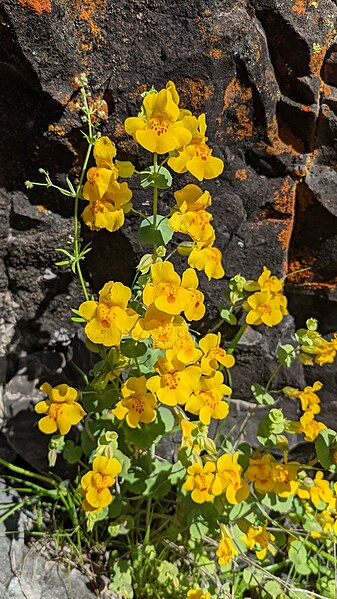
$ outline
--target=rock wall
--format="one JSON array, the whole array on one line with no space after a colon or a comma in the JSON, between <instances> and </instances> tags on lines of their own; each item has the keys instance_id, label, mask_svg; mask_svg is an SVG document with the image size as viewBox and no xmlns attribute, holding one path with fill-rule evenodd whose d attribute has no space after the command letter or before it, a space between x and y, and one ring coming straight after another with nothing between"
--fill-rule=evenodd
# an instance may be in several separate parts
<instances>
[{"instance_id":1,"label":"rock wall","mask_svg":"<svg viewBox=\"0 0 337 599\"><path fill-rule=\"evenodd\" d=\"M137 113L139 93L152 84L159 88L170 78L176 82L183 104L195 111L208 111L209 139L226 164L222 178L208 186L214 197L213 213L227 278L239 272L248 277L256 277L265 263L277 275L288 275L303 267L305 271L288 277L286 287L291 315L280 328L265 335L253 331L240 345L235 382L236 396L249 401L249 384L252 379L263 384L273 367L271 359L277 340L291 337L295 326L303 325L308 316L318 316L323 334L337 329L337 202L336 198L337 70L336 3L332 0L184 0L174 3L165 0L0 0L0 116L2 140L0 147L0 231L1 361L0 375L4 386L4 407L8 420L6 434L13 448L23 455L27 447L27 426L36 435L35 419L30 406L38 395L36 384L46 379L56 384L62 380L79 382L75 364L88 365L80 327L70 322L69 306L77 307L82 298L79 287L71 274L55 267L56 248L65 243L72 230L72 202L48 189L25 191L24 180L37 180L39 166L48 169L54 181L62 182L68 172L75 178L85 149L80 130L72 79L81 71L87 71L92 89L108 102L109 118L102 131L116 141L120 157L144 166L146 157L125 134L122 124L126 116ZM134 237L136 217L132 214L124 228L113 235L103 231L94 234L82 227L83 238L94 244L86 262L85 276L94 292L108 279L118 279L130 284L140 251ZM336 405L337 383L334 365L324 368L298 368L287 377L287 382L299 385L320 379L325 382L321 418L333 427L337 420L331 412L331 401ZM225 281L219 281L207 295L209 320L216 319L216 306L223 296ZM142 204L142 193L135 192L135 203ZM172 200L164 196L162 209ZM35 461L41 466L41 456Z\"/></svg>"}]
</instances>

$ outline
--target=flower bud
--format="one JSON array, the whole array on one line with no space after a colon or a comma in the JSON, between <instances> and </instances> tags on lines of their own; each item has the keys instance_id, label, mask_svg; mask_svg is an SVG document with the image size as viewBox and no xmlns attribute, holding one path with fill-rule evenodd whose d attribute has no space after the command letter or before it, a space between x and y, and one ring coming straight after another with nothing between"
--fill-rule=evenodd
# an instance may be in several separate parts
<instances>
[{"instance_id":1,"label":"flower bud","mask_svg":"<svg viewBox=\"0 0 337 599\"><path fill-rule=\"evenodd\" d=\"M139 263L136 268L144 275L148 273L150 270L154 262L152 254L145 254L141 259Z\"/></svg>"},{"instance_id":2,"label":"flower bud","mask_svg":"<svg viewBox=\"0 0 337 599\"><path fill-rule=\"evenodd\" d=\"M187 242L182 242L178 245L177 250L180 255L185 257L189 256L193 248L194 243L193 242L189 242L185 241Z\"/></svg>"}]
</instances>

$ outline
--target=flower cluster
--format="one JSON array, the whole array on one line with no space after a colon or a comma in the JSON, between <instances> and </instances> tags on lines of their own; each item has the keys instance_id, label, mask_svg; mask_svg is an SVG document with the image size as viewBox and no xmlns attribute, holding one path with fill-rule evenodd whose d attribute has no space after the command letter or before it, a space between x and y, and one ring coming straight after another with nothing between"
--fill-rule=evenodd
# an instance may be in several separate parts
<instances>
[{"instance_id":1,"label":"flower cluster","mask_svg":"<svg viewBox=\"0 0 337 599\"><path fill-rule=\"evenodd\" d=\"M245 473L246 478L253 483L256 491L262 494L270 493L274 492L281 497L287 497L296 493L298 487L297 476L300 465L298 462L289 462L285 464L280 463L270 454L265 453L261 455L258 453L249 459L249 465Z\"/></svg>"},{"instance_id":2,"label":"flower cluster","mask_svg":"<svg viewBox=\"0 0 337 599\"><path fill-rule=\"evenodd\" d=\"M118 177L128 177L132 175L134 171L133 165L129 162L114 161L116 154L115 144L107 137L101 137L96 142L94 148L94 156L96 163L96 167L90 168L87 174L87 180L83 188L83 198L89 202L89 204L82 213L82 217L86 225L93 230L97 230L105 228L111 232L118 230L124 223L124 213L130 209L132 193L126 182L118 183Z\"/></svg>"},{"instance_id":3,"label":"flower cluster","mask_svg":"<svg viewBox=\"0 0 337 599\"><path fill-rule=\"evenodd\" d=\"M191 497L193 501L200 504L209 501L213 501L216 496L224 494L228 503L234 505L248 498L249 492L249 487L242 477L242 467L237 463L238 457L237 451L234 455L226 454L222 455L216 462L208 461L203 465L197 462L188 467L187 471L189 475L182 488L187 491L191 491Z\"/></svg>"},{"instance_id":4,"label":"flower cluster","mask_svg":"<svg viewBox=\"0 0 337 599\"><path fill-rule=\"evenodd\" d=\"M48 395L48 399L38 402L35 406L35 411L39 414L45 414L45 416L39 420L38 425L41 432L48 434L52 434L59 430L61 435L66 435L69 431L72 425L78 424L82 418L87 414L78 402L78 391L72 387L70 387L66 384L62 384L52 388L49 383L43 383L39 389Z\"/></svg>"},{"instance_id":5,"label":"flower cluster","mask_svg":"<svg viewBox=\"0 0 337 599\"><path fill-rule=\"evenodd\" d=\"M212 156L212 151L206 143L208 139L205 135L207 126L205 114L201 114L198 118L192 115L190 111L179 109L180 98L173 82L169 81L164 89L157 92L149 93L145 95L139 116L127 118L124 125L126 132L132 135L136 142L150 152L159 154L172 153L168 163L171 169L178 173L183 173L188 171L200 181L204 179L212 179L218 177L223 172L223 160Z\"/></svg>"},{"instance_id":6,"label":"flower cluster","mask_svg":"<svg viewBox=\"0 0 337 599\"><path fill-rule=\"evenodd\" d=\"M315 420L315 415L320 412L320 399L316 392L321 390L323 385L320 381L316 381L313 385L305 387L303 391L290 387L283 388L283 393L288 396L300 399L303 414L298 422L291 422L288 426L289 432L298 433L303 433L305 441L311 442L315 441L320 431L326 428L326 424Z\"/></svg>"},{"instance_id":7,"label":"flower cluster","mask_svg":"<svg viewBox=\"0 0 337 599\"><path fill-rule=\"evenodd\" d=\"M204 270L209 279L213 278L218 279L224 277L224 271L221 263L222 257L220 250L212 246L215 240L215 232L210 222L213 218L211 214L205 209L211 205L211 197L208 191L202 191L197 185L189 184L174 194L177 203L172 210L172 214L168 220L168 224L173 231L187 234L192 239L194 243L190 249L188 260L188 264L192 267L198 270Z\"/></svg>"},{"instance_id":8,"label":"flower cluster","mask_svg":"<svg viewBox=\"0 0 337 599\"><path fill-rule=\"evenodd\" d=\"M259 560L263 560L266 556L268 547L270 542L275 540L275 536L271 533L267 531L265 526L258 525L257 527L251 526L248 529L245 536L241 537L245 543L248 549L255 551L256 556Z\"/></svg>"},{"instance_id":9,"label":"flower cluster","mask_svg":"<svg viewBox=\"0 0 337 599\"><path fill-rule=\"evenodd\" d=\"M271 271L264 266L262 273L257 281L249 281L244 286L245 290L255 292L247 298L243 305L244 309L248 312L246 319L247 324L252 325L257 325L264 324L270 327L274 326L280 323L284 316L288 314L287 307L287 298L282 294L283 282L275 276L271 276Z\"/></svg>"},{"instance_id":10,"label":"flower cluster","mask_svg":"<svg viewBox=\"0 0 337 599\"><path fill-rule=\"evenodd\" d=\"M330 364L334 362L337 352L337 333L334 333L330 341L325 340L317 330L317 320L312 318L307 320L307 329L299 329L296 334L300 347L300 351L299 360L305 365L310 365L317 364L321 366L325 364Z\"/></svg>"}]
</instances>

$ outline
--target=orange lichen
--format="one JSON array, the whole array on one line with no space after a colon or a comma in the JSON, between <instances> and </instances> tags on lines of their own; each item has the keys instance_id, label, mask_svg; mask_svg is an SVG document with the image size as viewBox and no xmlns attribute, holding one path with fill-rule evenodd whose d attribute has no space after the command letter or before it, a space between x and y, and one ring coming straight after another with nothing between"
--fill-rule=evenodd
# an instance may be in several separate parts
<instances>
[{"instance_id":1,"label":"orange lichen","mask_svg":"<svg viewBox=\"0 0 337 599\"><path fill-rule=\"evenodd\" d=\"M235 179L242 181L246 179L247 179L247 173L246 169L237 169L235 173Z\"/></svg>"},{"instance_id":2,"label":"orange lichen","mask_svg":"<svg viewBox=\"0 0 337 599\"><path fill-rule=\"evenodd\" d=\"M304 153L304 146L303 141L298 138L294 135L286 124L282 125L282 140L280 137L280 133L279 126L276 115L275 115L271 124L268 130L268 136L270 143L266 148L267 152L274 155L279 155L285 153L289 153L296 156Z\"/></svg>"},{"instance_id":3,"label":"orange lichen","mask_svg":"<svg viewBox=\"0 0 337 599\"><path fill-rule=\"evenodd\" d=\"M325 96L327 96L331 94L331 87L325 84L323 87L323 92Z\"/></svg>"},{"instance_id":4,"label":"orange lichen","mask_svg":"<svg viewBox=\"0 0 337 599\"><path fill-rule=\"evenodd\" d=\"M242 140L253 135L252 110L250 103L252 99L252 91L251 87L247 87L237 79L233 79L227 86L224 95L223 114L226 110L230 109L234 111L234 119L236 122L231 126L227 127L226 131L228 135L237 139Z\"/></svg>"},{"instance_id":5,"label":"orange lichen","mask_svg":"<svg viewBox=\"0 0 337 599\"><path fill-rule=\"evenodd\" d=\"M295 206L296 184L292 181L289 176L284 179L280 189L274 192L274 206L277 211L284 214L293 214Z\"/></svg>"},{"instance_id":6,"label":"orange lichen","mask_svg":"<svg viewBox=\"0 0 337 599\"><path fill-rule=\"evenodd\" d=\"M290 220L286 225L283 230L282 230L278 233L277 238L278 242L282 245L284 249L288 249L289 248L293 230L293 219L290 219Z\"/></svg>"},{"instance_id":7,"label":"orange lichen","mask_svg":"<svg viewBox=\"0 0 337 599\"><path fill-rule=\"evenodd\" d=\"M48 127L48 131L60 136L65 136L66 134L66 132L63 126L58 124L50 124Z\"/></svg>"},{"instance_id":8,"label":"orange lichen","mask_svg":"<svg viewBox=\"0 0 337 599\"><path fill-rule=\"evenodd\" d=\"M89 23L91 33L94 37L94 38L102 40L101 29L95 22L93 17L97 10L102 10L102 5L106 5L106 0L77 0L76 7L79 12L79 18Z\"/></svg>"},{"instance_id":9,"label":"orange lichen","mask_svg":"<svg viewBox=\"0 0 337 599\"><path fill-rule=\"evenodd\" d=\"M213 85L207 85L202 79L195 80L187 78L184 83L180 86L179 91L183 101L191 107L193 111L200 111L203 106L208 99L212 97L214 93L214 89Z\"/></svg>"},{"instance_id":10,"label":"orange lichen","mask_svg":"<svg viewBox=\"0 0 337 599\"><path fill-rule=\"evenodd\" d=\"M324 45L319 48L319 50L313 53L310 60L309 66L311 73L315 75L319 75L327 50L327 47L328 46Z\"/></svg>"},{"instance_id":11,"label":"orange lichen","mask_svg":"<svg viewBox=\"0 0 337 599\"><path fill-rule=\"evenodd\" d=\"M46 212L46 207L43 205L36 205L36 209L40 212L42 213Z\"/></svg>"},{"instance_id":12,"label":"orange lichen","mask_svg":"<svg viewBox=\"0 0 337 599\"><path fill-rule=\"evenodd\" d=\"M19 3L24 6L33 10L37 15L41 15L44 11L50 13L51 11L51 0L18 0Z\"/></svg>"},{"instance_id":13,"label":"orange lichen","mask_svg":"<svg viewBox=\"0 0 337 599\"><path fill-rule=\"evenodd\" d=\"M297 13L302 15L306 14L306 4L305 0L295 0L295 1L292 7L292 10Z\"/></svg>"},{"instance_id":14,"label":"orange lichen","mask_svg":"<svg viewBox=\"0 0 337 599\"><path fill-rule=\"evenodd\" d=\"M216 59L214 60L218 60L222 58L222 51L218 48L214 48L212 49L211 49L206 52L205 51L205 55L210 56L210 57Z\"/></svg>"}]
</instances>

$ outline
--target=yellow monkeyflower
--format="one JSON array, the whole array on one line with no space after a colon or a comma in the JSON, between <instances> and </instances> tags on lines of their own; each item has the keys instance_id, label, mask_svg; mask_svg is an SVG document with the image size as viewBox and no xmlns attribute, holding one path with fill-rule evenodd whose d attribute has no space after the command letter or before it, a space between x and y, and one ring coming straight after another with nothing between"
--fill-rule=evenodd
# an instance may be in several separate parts
<instances>
[{"instance_id":1,"label":"yellow monkeyflower","mask_svg":"<svg viewBox=\"0 0 337 599\"><path fill-rule=\"evenodd\" d=\"M306 411L300 419L299 424L300 424L298 433L304 433L304 440L310 442L314 442L316 439L320 431L327 428L325 424L314 419L314 413L310 411Z\"/></svg>"},{"instance_id":2,"label":"yellow monkeyflower","mask_svg":"<svg viewBox=\"0 0 337 599\"><path fill-rule=\"evenodd\" d=\"M334 496L333 492L328 481L324 479L324 473L321 471L317 471L315 477L314 482L309 480L310 484L306 485L304 481L302 481L302 485L298 487L297 491L297 495L302 499L311 499L312 503L315 505L319 504L321 500L322 501L328 504L332 503Z\"/></svg>"},{"instance_id":3,"label":"yellow monkeyflower","mask_svg":"<svg viewBox=\"0 0 337 599\"><path fill-rule=\"evenodd\" d=\"M186 599L210 599L211 597L210 593L201 588L197 588L199 589L191 589L187 592Z\"/></svg>"},{"instance_id":4,"label":"yellow monkeyflower","mask_svg":"<svg viewBox=\"0 0 337 599\"><path fill-rule=\"evenodd\" d=\"M205 312L205 307L203 302L204 296L197 288L199 282L196 273L191 269L187 269L183 274L182 279L175 271L172 263L165 261L156 263L151 267L151 274L152 282L146 285L143 292L143 301L145 305L149 306L153 303L156 308L162 312L173 315L177 315L184 312L188 320L198 320L202 318Z\"/></svg>"},{"instance_id":5,"label":"yellow monkeyflower","mask_svg":"<svg viewBox=\"0 0 337 599\"><path fill-rule=\"evenodd\" d=\"M192 136L191 132L183 126L180 120L180 112L176 102L179 97L177 93L173 90L171 85L171 90L166 88L154 93L148 94L144 99L140 116L127 118L124 123L125 129L139 144L147 150L154 153L163 154L180 148L186 145L191 140Z\"/></svg>"},{"instance_id":6,"label":"yellow monkeyflower","mask_svg":"<svg viewBox=\"0 0 337 599\"><path fill-rule=\"evenodd\" d=\"M265 557L267 552L268 546L270 541L274 541L275 539L274 535L268 532L265 526L258 526L256 529L254 526L250 526L245 536L240 537L245 543L248 549L255 550L256 557L262 561Z\"/></svg>"},{"instance_id":7,"label":"yellow monkeyflower","mask_svg":"<svg viewBox=\"0 0 337 599\"><path fill-rule=\"evenodd\" d=\"M120 420L125 419L129 427L136 428L141 423L149 423L154 421L156 417L156 411L157 403L153 394L148 393L145 376L139 377L130 377L121 387L123 398L111 412Z\"/></svg>"},{"instance_id":8,"label":"yellow monkeyflower","mask_svg":"<svg viewBox=\"0 0 337 599\"><path fill-rule=\"evenodd\" d=\"M39 414L45 414L45 416L39 420L38 425L40 431L46 434L51 434L59 430L61 435L66 435L69 431L72 425L76 425L86 414L81 405L77 402L78 396L78 392L75 388L70 387L66 384L60 384L53 388L49 383L43 383L39 389L48 395L48 399L38 402L35 406L35 412Z\"/></svg>"},{"instance_id":9,"label":"yellow monkeyflower","mask_svg":"<svg viewBox=\"0 0 337 599\"><path fill-rule=\"evenodd\" d=\"M223 419L227 416L229 408L227 403L223 399L224 395L231 395L232 391L227 385L223 384L224 377L220 371L216 371L213 375L208 377L202 376L199 381L199 390L195 390L193 394L188 400L186 404L186 410L192 413L198 415L201 422L206 425L210 424L211 418L218 419Z\"/></svg>"},{"instance_id":10,"label":"yellow monkeyflower","mask_svg":"<svg viewBox=\"0 0 337 599\"><path fill-rule=\"evenodd\" d=\"M303 391L288 386L283 388L283 393L290 397L294 397L300 399L302 409L304 412L309 411L313 414L318 414L320 411L320 399L316 392L322 389L323 385L320 381L316 381L312 386L306 386Z\"/></svg>"},{"instance_id":11,"label":"yellow monkeyflower","mask_svg":"<svg viewBox=\"0 0 337 599\"><path fill-rule=\"evenodd\" d=\"M201 504L208 501L212 501L216 495L220 495L222 490L220 482L215 475L215 465L213 462L207 461L203 467L200 463L195 463L188 467L187 472L189 476L181 488L187 491L192 491L191 497L194 502Z\"/></svg>"},{"instance_id":12,"label":"yellow monkeyflower","mask_svg":"<svg viewBox=\"0 0 337 599\"><path fill-rule=\"evenodd\" d=\"M166 405L173 406L186 403L193 391L199 388L199 381L201 374L201 369L196 366L187 366L178 360L175 355L170 354L170 360L167 355L172 350L167 350L165 357L159 357L155 365L155 369L159 374L148 379L147 382L147 388L156 395L157 399L162 403Z\"/></svg>"},{"instance_id":13,"label":"yellow monkeyflower","mask_svg":"<svg viewBox=\"0 0 337 599\"><path fill-rule=\"evenodd\" d=\"M208 191L203 192L198 186L190 184L178 191L174 194L177 204L173 209L174 211L172 215L168 220L168 224L171 229L177 232L188 234L195 241L205 241L214 236L214 230L210 223L212 219L212 215L205 211L205 207L211 204L211 197Z\"/></svg>"},{"instance_id":14,"label":"yellow monkeyflower","mask_svg":"<svg viewBox=\"0 0 337 599\"><path fill-rule=\"evenodd\" d=\"M124 214L130 210L132 193L128 186L125 182L119 185L112 181L104 195L100 197L98 191L98 187L94 185L90 195L90 201L83 190L83 197L89 200L89 205L83 210L82 217L86 225L93 230L99 230L105 228L109 231L113 232L121 228L124 223ZM92 199L94 197L97 199Z\"/></svg>"},{"instance_id":15,"label":"yellow monkeyflower","mask_svg":"<svg viewBox=\"0 0 337 599\"><path fill-rule=\"evenodd\" d=\"M262 274L259 277L257 281L246 281L243 288L247 291L259 291L270 292L273 296L282 292L283 285L283 281L279 279L274 275L271 275L271 271L264 265Z\"/></svg>"},{"instance_id":16,"label":"yellow monkeyflower","mask_svg":"<svg viewBox=\"0 0 337 599\"><path fill-rule=\"evenodd\" d=\"M226 498L228 502L234 505L243 501L249 496L249 485L242 478L242 467L237 463L238 455L238 451L233 455L225 454L218 458L216 466L217 475L221 481L222 491L226 494Z\"/></svg>"},{"instance_id":17,"label":"yellow monkeyflower","mask_svg":"<svg viewBox=\"0 0 337 599\"><path fill-rule=\"evenodd\" d=\"M337 350L337 333L335 333L333 338L329 341L322 340L324 341L316 348L315 354L315 362L319 365L323 365L327 363L333 363L336 356ZM309 349L307 347L306 351Z\"/></svg>"},{"instance_id":18,"label":"yellow monkeyflower","mask_svg":"<svg viewBox=\"0 0 337 599\"><path fill-rule=\"evenodd\" d=\"M298 487L297 476L300 465L298 462L288 462L284 464L275 462L273 465L273 470L274 492L281 497L287 497L296 493Z\"/></svg>"},{"instance_id":19,"label":"yellow monkeyflower","mask_svg":"<svg viewBox=\"0 0 337 599\"><path fill-rule=\"evenodd\" d=\"M138 340L152 337L152 345L153 349L170 349L179 338L185 336L188 332L187 322L179 315L174 315L168 314L157 309L154 304L151 304L145 313L143 318L139 318L131 333L133 339Z\"/></svg>"},{"instance_id":20,"label":"yellow monkeyflower","mask_svg":"<svg viewBox=\"0 0 337 599\"><path fill-rule=\"evenodd\" d=\"M283 313L282 313L279 299L274 296L268 291L264 292L257 292L248 297L244 306L246 310L249 310L246 319L247 324L252 325L257 325L264 324L270 327L274 326L280 323L283 317Z\"/></svg>"},{"instance_id":21,"label":"yellow monkeyflower","mask_svg":"<svg viewBox=\"0 0 337 599\"><path fill-rule=\"evenodd\" d=\"M198 424L191 422L188 420L181 420L180 425L182 432L182 439L180 447L182 448L185 447L192 449L198 453L200 453L200 446L195 442L195 438L190 437L193 430L198 429Z\"/></svg>"},{"instance_id":22,"label":"yellow monkeyflower","mask_svg":"<svg viewBox=\"0 0 337 599\"><path fill-rule=\"evenodd\" d=\"M81 304L79 308L79 314L88 322L84 329L87 336L93 343L102 344L108 347L115 346L119 346L122 336L128 334L136 323L138 316L135 311L127 307L131 296L131 290L119 282L107 282L99 293L99 302L95 301L86 301Z\"/></svg>"},{"instance_id":23,"label":"yellow monkeyflower","mask_svg":"<svg viewBox=\"0 0 337 599\"><path fill-rule=\"evenodd\" d=\"M223 277L225 273L221 262L222 260L222 254L219 249L207 243L197 243L192 250L188 257L188 265L200 271L203 270L210 281L211 278L218 279ZM214 237L209 240L213 242Z\"/></svg>"},{"instance_id":24,"label":"yellow monkeyflower","mask_svg":"<svg viewBox=\"0 0 337 599\"><path fill-rule=\"evenodd\" d=\"M207 127L205 114L201 114L197 119L195 116L185 116L182 120L182 127L189 131L191 136L189 143L178 153L178 156L171 156L167 164L176 172L181 173L188 171L200 181L204 179L212 179L217 177L223 172L224 164L221 159L212 156L212 151L206 143L208 138L205 135Z\"/></svg>"},{"instance_id":25,"label":"yellow monkeyflower","mask_svg":"<svg viewBox=\"0 0 337 599\"><path fill-rule=\"evenodd\" d=\"M316 538L320 538L322 535L322 533L328 534L331 533L337 536L337 522L336 518L332 514L330 509L324 509L323 511L316 513L315 518L321 529L321 531L314 531L310 533L312 537Z\"/></svg>"},{"instance_id":26,"label":"yellow monkeyflower","mask_svg":"<svg viewBox=\"0 0 337 599\"><path fill-rule=\"evenodd\" d=\"M232 557L238 555L238 552L235 547L233 543L231 538L227 535L223 534L218 547L216 553L218 560L219 565L227 565L231 562Z\"/></svg>"},{"instance_id":27,"label":"yellow monkeyflower","mask_svg":"<svg viewBox=\"0 0 337 599\"><path fill-rule=\"evenodd\" d=\"M248 468L245 473L247 479L254 483L255 490L261 493L270 493L274 490L273 469L274 464L275 460L270 454L264 454L260 457L250 458Z\"/></svg>"},{"instance_id":28,"label":"yellow monkeyflower","mask_svg":"<svg viewBox=\"0 0 337 599\"><path fill-rule=\"evenodd\" d=\"M83 191L83 197L87 200L95 202L99 199L102 199L109 189L109 194L113 196L113 190L118 190L121 186L117 181L119 176L128 177L133 174L134 168L131 162L125 162L113 161L116 155L116 150L115 145L108 137L104 136L97 140L94 147L94 156L96 163L96 167L90 168L87 174L87 181L84 186ZM123 190L127 189L124 185Z\"/></svg>"},{"instance_id":29,"label":"yellow monkeyflower","mask_svg":"<svg viewBox=\"0 0 337 599\"><path fill-rule=\"evenodd\" d=\"M176 355L177 359L185 365L189 365L194 364L199 360L202 355L202 351L196 348L194 340L192 336L188 333L183 336L179 337L175 342L172 348L172 355ZM168 357L171 355L170 352L166 352Z\"/></svg>"},{"instance_id":30,"label":"yellow monkeyflower","mask_svg":"<svg viewBox=\"0 0 337 599\"><path fill-rule=\"evenodd\" d=\"M226 350L220 347L221 339L221 334L209 333L199 341L199 346L203 353L203 357L201 359L201 368L204 375L211 375L213 371L218 368L219 363L225 367L230 368L234 366L235 360L233 356L226 353Z\"/></svg>"},{"instance_id":31,"label":"yellow monkeyflower","mask_svg":"<svg viewBox=\"0 0 337 599\"><path fill-rule=\"evenodd\" d=\"M114 485L116 477L121 472L122 467L119 461L115 458L110 458L103 456L99 456L94 459L92 469L83 476L81 480L81 487L79 491L85 498L82 503L82 506L85 511L98 511L110 504L112 500L112 495L109 489Z\"/></svg>"}]
</instances>

